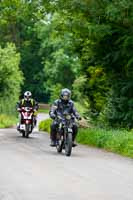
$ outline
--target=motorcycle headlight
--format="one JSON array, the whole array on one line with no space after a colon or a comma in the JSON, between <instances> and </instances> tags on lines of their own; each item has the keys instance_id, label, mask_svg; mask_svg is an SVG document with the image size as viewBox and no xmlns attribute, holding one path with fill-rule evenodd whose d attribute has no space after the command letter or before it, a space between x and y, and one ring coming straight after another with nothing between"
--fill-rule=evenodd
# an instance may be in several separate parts
<instances>
[{"instance_id":1,"label":"motorcycle headlight","mask_svg":"<svg viewBox=\"0 0 133 200\"><path fill-rule=\"evenodd\" d=\"M71 118L70 114L69 116L68 114L66 117L67 120L70 120Z\"/></svg>"}]
</instances>

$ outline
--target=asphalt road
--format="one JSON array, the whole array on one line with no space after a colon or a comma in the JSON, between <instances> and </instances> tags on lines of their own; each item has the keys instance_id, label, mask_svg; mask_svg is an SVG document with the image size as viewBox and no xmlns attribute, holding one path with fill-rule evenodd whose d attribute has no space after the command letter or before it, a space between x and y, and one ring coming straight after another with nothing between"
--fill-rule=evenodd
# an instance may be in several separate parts
<instances>
[{"instance_id":1,"label":"asphalt road","mask_svg":"<svg viewBox=\"0 0 133 200\"><path fill-rule=\"evenodd\" d=\"M133 200L133 160L109 153L95 148L90 148L80 145L73 150L71 157L67 157L63 154L57 154L56 149L49 146L49 136L45 133L39 133L36 129L29 139L23 139L15 129L1 129L0 132L0 200ZM47 116L39 115L39 120L48 117Z\"/></svg>"}]
</instances>

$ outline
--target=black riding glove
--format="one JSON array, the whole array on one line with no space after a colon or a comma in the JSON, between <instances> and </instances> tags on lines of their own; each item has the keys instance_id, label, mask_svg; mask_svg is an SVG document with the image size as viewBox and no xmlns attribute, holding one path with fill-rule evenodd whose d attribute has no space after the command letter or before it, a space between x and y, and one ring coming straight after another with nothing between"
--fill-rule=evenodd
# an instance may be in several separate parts
<instances>
[{"instance_id":1,"label":"black riding glove","mask_svg":"<svg viewBox=\"0 0 133 200\"><path fill-rule=\"evenodd\" d=\"M76 116L76 118L77 120L81 120L82 118L80 116Z\"/></svg>"},{"instance_id":2,"label":"black riding glove","mask_svg":"<svg viewBox=\"0 0 133 200\"><path fill-rule=\"evenodd\" d=\"M50 116L53 120L54 119L56 118L56 115L53 113L51 113Z\"/></svg>"}]
</instances>

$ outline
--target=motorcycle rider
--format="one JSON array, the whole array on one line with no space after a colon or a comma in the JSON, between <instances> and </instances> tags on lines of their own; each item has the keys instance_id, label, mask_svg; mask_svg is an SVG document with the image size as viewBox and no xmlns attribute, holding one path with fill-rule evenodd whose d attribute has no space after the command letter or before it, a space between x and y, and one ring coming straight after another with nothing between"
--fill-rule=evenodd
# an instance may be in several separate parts
<instances>
[{"instance_id":1,"label":"motorcycle rider","mask_svg":"<svg viewBox=\"0 0 133 200\"><path fill-rule=\"evenodd\" d=\"M20 112L22 107L29 107L33 108L34 113L33 118L34 126L36 126L37 120L37 115L36 113L39 108L38 104L32 97L32 93L30 91L26 91L25 93L24 91L24 98L20 100L17 104L17 111ZM21 118L18 126L17 129L19 130L21 122Z\"/></svg>"},{"instance_id":2,"label":"motorcycle rider","mask_svg":"<svg viewBox=\"0 0 133 200\"><path fill-rule=\"evenodd\" d=\"M56 139L57 129L59 125L57 118L58 114L59 115L61 116L65 110L70 114L71 114L79 120L81 120L81 118L74 105L73 101L71 99L71 91L69 89L65 88L61 90L60 98L54 101L53 105L52 105L49 113L50 117L54 120L52 124L51 125L50 137L51 139L51 146L56 146L57 139L56 141ZM78 131L78 128L76 123L73 123L73 138L72 136L73 142L73 147L77 145L74 142L75 139Z\"/></svg>"}]
</instances>

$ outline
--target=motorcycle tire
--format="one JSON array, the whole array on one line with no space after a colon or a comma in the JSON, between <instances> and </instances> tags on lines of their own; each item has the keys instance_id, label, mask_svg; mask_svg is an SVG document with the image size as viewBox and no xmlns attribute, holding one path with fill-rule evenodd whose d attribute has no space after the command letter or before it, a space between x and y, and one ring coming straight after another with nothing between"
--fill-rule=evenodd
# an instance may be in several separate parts
<instances>
[{"instance_id":1,"label":"motorcycle tire","mask_svg":"<svg viewBox=\"0 0 133 200\"><path fill-rule=\"evenodd\" d=\"M72 151L72 133L68 133L66 137L65 146L65 152L66 156L70 156Z\"/></svg>"},{"instance_id":2,"label":"motorcycle tire","mask_svg":"<svg viewBox=\"0 0 133 200\"><path fill-rule=\"evenodd\" d=\"M29 128L30 128L29 124L26 124L25 129L25 137L28 138L29 136Z\"/></svg>"},{"instance_id":3,"label":"motorcycle tire","mask_svg":"<svg viewBox=\"0 0 133 200\"><path fill-rule=\"evenodd\" d=\"M25 137L25 131L22 132L22 137Z\"/></svg>"},{"instance_id":4,"label":"motorcycle tire","mask_svg":"<svg viewBox=\"0 0 133 200\"><path fill-rule=\"evenodd\" d=\"M58 143L58 145L56 145L57 151L59 153L61 153L64 145L64 141L63 140L59 140Z\"/></svg>"}]
</instances>

